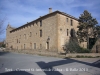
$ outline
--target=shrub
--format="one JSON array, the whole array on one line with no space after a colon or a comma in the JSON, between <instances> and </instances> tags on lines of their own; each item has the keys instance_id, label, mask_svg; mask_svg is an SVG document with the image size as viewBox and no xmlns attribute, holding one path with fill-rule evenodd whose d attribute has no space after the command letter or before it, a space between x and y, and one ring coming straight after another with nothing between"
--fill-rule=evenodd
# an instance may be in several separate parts
<instances>
[{"instance_id":1,"label":"shrub","mask_svg":"<svg viewBox=\"0 0 100 75\"><path fill-rule=\"evenodd\" d=\"M79 58L82 56L78 55L75 57Z\"/></svg>"},{"instance_id":2,"label":"shrub","mask_svg":"<svg viewBox=\"0 0 100 75\"><path fill-rule=\"evenodd\" d=\"M90 53L90 51L91 50L87 49L80 47L80 48L78 51L77 49L77 53Z\"/></svg>"},{"instance_id":3,"label":"shrub","mask_svg":"<svg viewBox=\"0 0 100 75\"><path fill-rule=\"evenodd\" d=\"M77 55L76 58L94 58L91 56L89 56Z\"/></svg>"},{"instance_id":4,"label":"shrub","mask_svg":"<svg viewBox=\"0 0 100 75\"><path fill-rule=\"evenodd\" d=\"M72 38L70 38L69 42L66 42L65 44L65 48L67 49L63 49L67 52L66 53L70 52L71 53L90 53L90 51L91 50L80 47L76 39Z\"/></svg>"}]
</instances>

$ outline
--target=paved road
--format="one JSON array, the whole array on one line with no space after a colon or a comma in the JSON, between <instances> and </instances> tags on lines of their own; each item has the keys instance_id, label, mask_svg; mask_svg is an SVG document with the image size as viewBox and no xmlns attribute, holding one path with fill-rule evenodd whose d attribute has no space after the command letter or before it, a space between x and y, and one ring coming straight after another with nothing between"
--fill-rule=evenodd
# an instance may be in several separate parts
<instances>
[{"instance_id":1,"label":"paved road","mask_svg":"<svg viewBox=\"0 0 100 75\"><path fill-rule=\"evenodd\" d=\"M14 53L4 52L0 52L0 75L100 75L100 58L77 58L65 59L54 57L50 57L42 56L34 55L22 54Z\"/></svg>"}]
</instances>

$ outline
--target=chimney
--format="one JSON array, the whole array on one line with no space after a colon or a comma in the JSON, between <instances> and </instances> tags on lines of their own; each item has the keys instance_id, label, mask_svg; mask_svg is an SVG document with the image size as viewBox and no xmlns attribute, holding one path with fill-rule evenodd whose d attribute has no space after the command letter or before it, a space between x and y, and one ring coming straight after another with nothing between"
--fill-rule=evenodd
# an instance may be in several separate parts
<instances>
[{"instance_id":1,"label":"chimney","mask_svg":"<svg viewBox=\"0 0 100 75\"><path fill-rule=\"evenodd\" d=\"M49 8L49 13L52 13L52 8Z\"/></svg>"}]
</instances>

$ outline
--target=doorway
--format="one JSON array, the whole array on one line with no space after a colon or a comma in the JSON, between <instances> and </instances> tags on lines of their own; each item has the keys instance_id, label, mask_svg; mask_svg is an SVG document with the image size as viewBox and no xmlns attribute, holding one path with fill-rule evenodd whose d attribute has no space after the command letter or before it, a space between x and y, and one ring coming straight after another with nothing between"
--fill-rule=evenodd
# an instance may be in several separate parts
<instances>
[{"instance_id":1,"label":"doorway","mask_svg":"<svg viewBox=\"0 0 100 75\"><path fill-rule=\"evenodd\" d=\"M49 42L46 42L46 49L49 49Z\"/></svg>"}]
</instances>

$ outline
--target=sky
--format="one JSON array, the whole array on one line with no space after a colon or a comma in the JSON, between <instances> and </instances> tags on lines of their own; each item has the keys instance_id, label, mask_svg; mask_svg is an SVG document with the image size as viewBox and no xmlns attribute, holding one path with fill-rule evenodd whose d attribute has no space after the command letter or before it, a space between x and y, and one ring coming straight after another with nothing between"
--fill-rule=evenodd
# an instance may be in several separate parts
<instances>
[{"instance_id":1,"label":"sky","mask_svg":"<svg viewBox=\"0 0 100 75\"><path fill-rule=\"evenodd\" d=\"M4 33L2 34L0 34L0 41L5 39L6 37L6 28L8 24L8 23L13 27L17 27L21 26L38 18L41 16L42 16L49 13L49 8L52 8L52 11L54 11L58 10L62 12L64 12L73 16L77 18L81 15L79 14L82 14L84 10L88 10L88 12L90 12L94 19L95 17L100 25L100 0L0 0L0 20L3 19L4 19L4 25L3 23Z\"/></svg>"}]
</instances>

